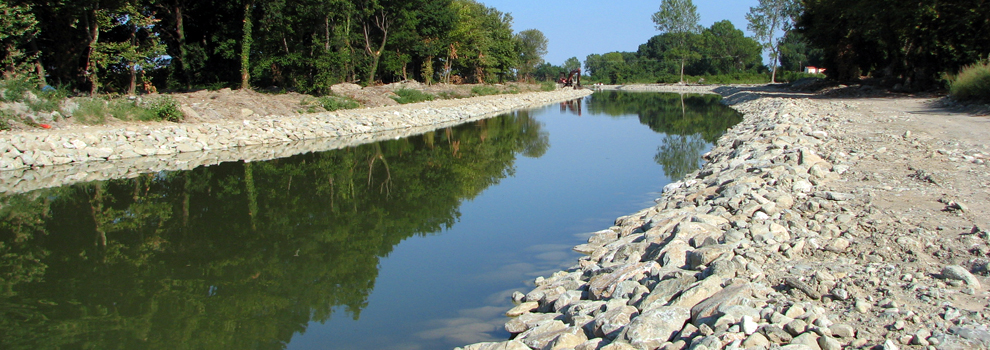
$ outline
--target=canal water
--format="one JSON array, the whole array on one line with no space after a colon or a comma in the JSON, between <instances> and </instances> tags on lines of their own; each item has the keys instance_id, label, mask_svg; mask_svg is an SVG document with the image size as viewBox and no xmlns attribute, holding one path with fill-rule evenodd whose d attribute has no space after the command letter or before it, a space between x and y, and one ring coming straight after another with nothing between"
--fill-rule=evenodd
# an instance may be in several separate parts
<instances>
[{"instance_id":1,"label":"canal water","mask_svg":"<svg viewBox=\"0 0 990 350\"><path fill-rule=\"evenodd\" d=\"M188 171L146 174L136 178L87 183L0 197L0 349L445 349L481 341L502 341L509 337L502 327L512 291L528 292L534 279L574 265L578 256L570 248L586 241L589 232L608 228L615 218L651 206L664 185L698 168L701 156L726 129L741 120L741 115L719 104L717 96L600 92L581 100L514 113L402 139L257 163L232 162Z\"/></svg>"}]
</instances>

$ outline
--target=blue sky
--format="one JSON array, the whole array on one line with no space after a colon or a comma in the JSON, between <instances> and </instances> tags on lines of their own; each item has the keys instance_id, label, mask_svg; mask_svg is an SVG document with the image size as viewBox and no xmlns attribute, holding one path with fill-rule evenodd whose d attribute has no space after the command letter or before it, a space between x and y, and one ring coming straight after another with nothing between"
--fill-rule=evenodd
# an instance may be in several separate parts
<instances>
[{"instance_id":1,"label":"blue sky","mask_svg":"<svg viewBox=\"0 0 990 350\"><path fill-rule=\"evenodd\" d=\"M555 65L561 65L568 57L576 57L583 62L588 54L618 51L635 51L651 37L658 34L651 19L653 14L659 10L661 0L599 0L595 1L583 0L478 0L486 5L511 14L514 18L513 29L517 32L529 29L537 29L543 32L549 40L548 53L544 60ZM758 6L758 0L693 0L701 17L700 24L707 27L720 20L728 19L738 28L751 35L746 29L745 15L751 7Z\"/></svg>"}]
</instances>

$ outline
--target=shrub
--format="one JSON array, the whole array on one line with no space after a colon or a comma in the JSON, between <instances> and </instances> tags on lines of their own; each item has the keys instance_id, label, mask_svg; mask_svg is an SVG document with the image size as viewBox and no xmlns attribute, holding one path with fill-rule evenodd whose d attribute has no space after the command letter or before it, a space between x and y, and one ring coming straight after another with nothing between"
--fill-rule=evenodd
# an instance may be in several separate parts
<instances>
[{"instance_id":1,"label":"shrub","mask_svg":"<svg viewBox=\"0 0 990 350\"><path fill-rule=\"evenodd\" d=\"M472 96L483 96L499 94L500 92L496 87L487 85L481 86L476 86L471 89Z\"/></svg>"},{"instance_id":2,"label":"shrub","mask_svg":"<svg viewBox=\"0 0 990 350\"><path fill-rule=\"evenodd\" d=\"M426 101L430 101L435 100L436 96L416 90L412 89L400 89L395 91L395 94L399 97L391 97L396 101L401 104L405 104Z\"/></svg>"},{"instance_id":3,"label":"shrub","mask_svg":"<svg viewBox=\"0 0 990 350\"><path fill-rule=\"evenodd\" d=\"M327 111L333 111L345 109L352 109L360 107L360 103L352 99L346 97L336 96L326 96L318 98L317 102L321 107Z\"/></svg>"},{"instance_id":4,"label":"shrub","mask_svg":"<svg viewBox=\"0 0 990 350\"><path fill-rule=\"evenodd\" d=\"M439 98L447 100L463 98L464 97L454 92L443 91L445 92L439 92Z\"/></svg>"},{"instance_id":5,"label":"shrub","mask_svg":"<svg viewBox=\"0 0 990 350\"><path fill-rule=\"evenodd\" d=\"M950 94L954 99L964 101L983 101L990 102L990 61L983 61L964 67L960 72L958 76L951 80L950 87Z\"/></svg>"},{"instance_id":6,"label":"shrub","mask_svg":"<svg viewBox=\"0 0 990 350\"><path fill-rule=\"evenodd\" d=\"M544 82L542 83L541 84L541 91L555 91L557 87L557 84L553 82Z\"/></svg>"},{"instance_id":7,"label":"shrub","mask_svg":"<svg viewBox=\"0 0 990 350\"><path fill-rule=\"evenodd\" d=\"M154 118L158 120L174 122L179 122L184 118L184 114L181 111L177 102L170 96L164 96L153 100L148 103L147 108L154 114Z\"/></svg>"}]
</instances>

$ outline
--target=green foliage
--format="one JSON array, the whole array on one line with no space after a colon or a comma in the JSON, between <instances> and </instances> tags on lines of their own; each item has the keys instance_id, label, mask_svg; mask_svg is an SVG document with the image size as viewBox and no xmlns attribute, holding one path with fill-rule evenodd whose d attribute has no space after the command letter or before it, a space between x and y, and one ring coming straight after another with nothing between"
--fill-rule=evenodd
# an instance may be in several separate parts
<instances>
[{"instance_id":1,"label":"green foliage","mask_svg":"<svg viewBox=\"0 0 990 350\"><path fill-rule=\"evenodd\" d=\"M108 102L107 107L107 114L110 116L120 120L131 121L155 121L159 120L157 114L153 111L147 108L142 107L135 101L124 99L116 99Z\"/></svg>"},{"instance_id":2,"label":"green foliage","mask_svg":"<svg viewBox=\"0 0 990 350\"><path fill-rule=\"evenodd\" d=\"M17 76L1 80L0 81L0 101L5 102L19 102L25 100L25 93L34 90L36 86L35 82L28 78L23 76Z\"/></svg>"},{"instance_id":3,"label":"green foliage","mask_svg":"<svg viewBox=\"0 0 990 350\"><path fill-rule=\"evenodd\" d=\"M445 91L439 93L438 98L446 100L463 98L465 96L462 96L454 92Z\"/></svg>"},{"instance_id":4,"label":"green foliage","mask_svg":"<svg viewBox=\"0 0 990 350\"><path fill-rule=\"evenodd\" d=\"M101 99L95 98L79 98L74 101L79 105L72 113L72 117L79 122L85 124L101 124L105 122L107 116L110 114L107 102Z\"/></svg>"},{"instance_id":5,"label":"green foliage","mask_svg":"<svg viewBox=\"0 0 990 350\"><path fill-rule=\"evenodd\" d=\"M906 6L904 2L891 0L872 1L836 0L805 0L805 12L799 18L797 27L813 47L823 50L824 62L829 77L841 81L855 80L863 76L881 78L889 87L899 83L906 88L916 90L942 86L940 79L943 72L954 74L966 65L978 61L990 52L990 24L987 20L990 9L990 1L948 1L922 0Z\"/></svg>"},{"instance_id":6,"label":"green foliage","mask_svg":"<svg viewBox=\"0 0 990 350\"><path fill-rule=\"evenodd\" d=\"M467 82L491 82L513 78L521 47L515 39L511 16L473 0L344 0L322 1L285 0L273 1L167 1L134 0L130 1L91 2L40 1L28 6L12 7L5 15L23 14L37 16L35 29L22 31L0 30L0 48L0 58L10 58L2 52L13 47L19 55L18 62L34 64L33 57L39 57L44 72L52 81L69 82L69 90L128 94L132 80L139 89L144 84L154 84L159 89L191 90L205 86L212 89L256 86L321 95L330 93L330 86L343 82L354 82L366 85L410 79L428 82L451 81L455 75ZM89 29L98 29L95 37Z\"/></svg>"},{"instance_id":7,"label":"green foliage","mask_svg":"<svg viewBox=\"0 0 990 350\"><path fill-rule=\"evenodd\" d=\"M555 91L557 88L557 84L553 82L550 82L546 81L541 83L541 91Z\"/></svg>"},{"instance_id":8,"label":"green foliage","mask_svg":"<svg viewBox=\"0 0 990 350\"><path fill-rule=\"evenodd\" d=\"M751 8L746 17L749 24L747 28L754 33L763 46L770 53L770 62L772 73L770 82L775 82L778 62L780 58L781 32L786 33L792 29L795 17L801 12L801 3L797 0L759 0L759 6Z\"/></svg>"},{"instance_id":9,"label":"green foliage","mask_svg":"<svg viewBox=\"0 0 990 350\"><path fill-rule=\"evenodd\" d=\"M493 86L489 85L483 85L479 86L474 86L471 90L472 96L480 96L495 95L500 93L499 89Z\"/></svg>"},{"instance_id":10,"label":"green foliage","mask_svg":"<svg viewBox=\"0 0 990 350\"><path fill-rule=\"evenodd\" d=\"M15 118L14 117L9 111L4 110L0 110L0 131L9 130L11 129L11 120Z\"/></svg>"},{"instance_id":11,"label":"green foliage","mask_svg":"<svg viewBox=\"0 0 990 350\"><path fill-rule=\"evenodd\" d=\"M615 116L637 115L641 123L664 135L663 140L654 158L657 163L663 166L665 175L672 179L682 178L700 167L702 160L701 156L707 150L707 144L712 144L730 127L742 121L742 114L718 102L722 97L715 95L636 93L610 91L596 93L589 98L588 111L594 114L604 114Z\"/></svg>"},{"instance_id":12,"label":"green foliage","mask_svg":"<svg viewBox=\"0 0 990 350\"><path fill-rule=\"evenodd\" d=\"M334 111L339 110L360 108L360 103L350 98L339 96L324 96L319 98L318 97L318 102L321 107L327 111Z\"/></svg>"},{"instance_id":13,"label":"green foliage","mask_svg":"<svg viewBox=\"0 0 990 350\"><path fill-rule=\"evenodd\" d=\"M171 96L164 96L155 99L149 102L147 108L155 115L155 119L162 121L179 122L184 119L184 115L181 111L177 102Z\"/></svg>"},{"instance_id":14,"label":"green foliage","mask_svg":"<svg viewBox=\"0 0 990 350\"><path fill-rule=\"evenodd\" d=\"M438 234L458 222L460 205L511 174L517 156L547 151L547 134L536 120L521 113L407 138L262 162L231 162L180 172L158 172L117 180L85 183L0 197L0 315L1 349L280 349L308 325L337 317L358 318L367 306L378 276L381 259L390 255L396 245L411 237Z\"/></svg>"},{"instance_id":15,"label":"green foliage","mask_svg":"<svg viewBox=\"0 0 990 350\"><path fill-rule=\"evenodd\" d=\"M729 21L721 21L704 30L699 34L689 33L681 35L666 33L652 37L648 42L640 46L637 52L617 52L589 55L585 62L585 72L591 76L586 79L589 83L598 82L607 84L696 82L700 76L730 75L735 76L757 74L762 65L759 45L755 40L745 37L742 31L736 28ZM683 44L690 52L679 51L678 46ZM684 63L683 78L680 76L682 63ZM725 80L740 79L729 77Z\"/></svg>"},{"instance_id":16,"label":"green foliage","mask_svg":"<svg viewBox=\"0 0 990 350\"><path fill-rule=\"evenodd\" d=\"M30 67L26 67L27 61L34 59L36 54L28 54L27 43L37 35L38 29L38 21L32 12L30 2L26 5L13 5L6 1L0 1L0 63L4 68L6 77L29 72Z\"/></svg>"},{"instance_id":17,"label":"green foliage","mask_svg":"<svg viewBox=\"0 0 990 350\"><path fill-rule=\"evenodd\" d=\"M105 122L107 116L126 121L168 121L177 122L182 120L183 116L176 101L170 97L166 96L153 99L145 103L129 99L116 99L108 101L96 98L81 98L74 100L79 106L71 115L83 124L100 124Z\"/></svg>"},{"instance_id":18,"label":"green foliage","mask_svg":"<svg viewBox=\"0 0 990 350\"><path fill-rule=\"evenodd\" d=\"M657 30L674 37L677 44L672 48L672 54L680 58L680 69L681 81L683 81L684 72L684 68L688 60L694 60L700 58L697 51L691 47L697 40L694 35L700 32L702 27L698 24L700 17L695 6L691 0L662 0L660 10L654 14L652 18Z\"/></svg>"},{"instance_id":19,"label":"green foliage","mask_svg":"<svg viewBox=\"0 0 990 350\"><path fill-rule=\"evenodd\" d=\"M425 93L418 90L412 89L399 89L393 92L398 96L396 97L392 97L393 99L401 104L418 103L416 102L431 101L437 98L436 96L431 94Z\"/></svg>"},{"instance_id":20,"label":"green foliage","mask_svg":"<svg viewBox=\"0 0 990 350\"><path fill-rule=\"evenodd\" d=\"M531 79L534 72L537 66L543 63L543 58L547 53L548 40L542 32L536 29L529 29L516 34L515 39L517 42L519 53L518 66L518 70L523 79Z\"/></svg>"},{"instance_id":21,"label":"green foliage","mask_svg":"<svg viewBox=\"0 0 990 350\"><path fill-rule=\"evenodd\" d=\"M806 66L822 67L824 61L823 50L811 46L805 37L800 32L794 31L790 31L784 37L780 45L780 58L781 68L789 71L796 72L803 71Z\"/></svg>"},{"instance_id":22,"label":"green foliage","mask_svg":"<svg viewBox=\"0 0 990 350\"><path fill-rule=\"evenodd\" d=\"M965 101L975 101L990 102L990 61L985 60L976 64L965 66L960 73L950 81L950 94L955 99Z\"/></svg>"}]
</instances>

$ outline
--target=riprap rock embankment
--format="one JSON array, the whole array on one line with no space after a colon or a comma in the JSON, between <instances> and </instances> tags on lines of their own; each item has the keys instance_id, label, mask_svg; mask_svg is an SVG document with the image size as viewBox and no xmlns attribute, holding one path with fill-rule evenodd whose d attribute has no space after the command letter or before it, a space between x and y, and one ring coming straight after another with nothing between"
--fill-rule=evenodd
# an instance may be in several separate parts
<instances>
[{"instance_id":1,"label":"riprap rock embankment","mask_svg":"<svg viewBox=\"0 0 990 350\"><path fill-rule=\"evenodd\" d=\"M535 281L536 289L512 296L518 305L506 314L512 318L505 326L513 340L469 345L464 350L521 349L788 349L792 350L878 347L883 349L916 348L965 349L990 347L990 334L987 330L986 295L978 278L969 269L939 261L948 251L986 250L987 231L974 226L966 243L956 247L919 227L884 226L905 219L871 204L871 197L892 192L891 187L852 189L844 184L859 160L875 160L873 153L846 151L870 145L840 143L834 135L843 134L852 122L844 116L851 107L839 101L754 98L735 107L746 115L744 121L727 132L709 154L703 169L667 186L656 206L616 219L615 226L595 233L575 250L585 254L574 267ZM924 146L908 134L889 137L889 145L925 154ZM864 141L850 135L842 142ZM984 167L977 159L966 166Z\"/></svg>"},{"instance_id":2,"label":"riprap rock embankment","mask_svg":"<svg viewBox=\"0 0 990 350\"><path fill-rule=\"evenodd\" d=\"M191 169L200 166L240 160L259 161L291 156L297 154L330 150L381 140L414 135L443 127L485 118L515 110L575 99L590 95L591 90L567 90L477 97L464 99L435 101L397 106L332 112L290 117L282 116L269 116L253 119L198 124L168 123L144 124L110 128L106 127L75 128L71 130L24 132L0 132L0 193L17 193L80 182L132 177L142 173Z\"/></svg>"}]
</instances>

